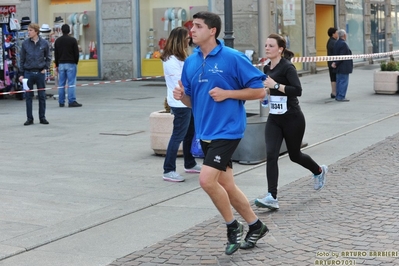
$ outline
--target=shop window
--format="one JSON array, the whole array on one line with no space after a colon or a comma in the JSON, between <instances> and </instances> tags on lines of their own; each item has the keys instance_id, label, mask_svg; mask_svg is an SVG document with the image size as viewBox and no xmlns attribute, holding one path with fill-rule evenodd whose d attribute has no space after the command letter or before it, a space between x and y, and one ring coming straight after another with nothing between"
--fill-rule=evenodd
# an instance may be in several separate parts
<instances>
[{"instance_id":1,"label":"shop window","mask_svg":"<svg viewBox=\"0 0 399 266\"><path fill-rule=\"evenodd\" d=\"M371 19L370 23L371 27L371 40L373 47L373 53L381 53L386 51L386 41L385 34L386 36L385 27L385 5L383 4L371 3L371 7L370 11L371 15Z\"/></svg>"},{"instance_id":2,"label":"shop window","mask_svg":"<svg viewBox=\"0 0 399 266\"><path fill-rule=\"evenodd\" d=\"M345 3L347 14L346 29L347 35L347 39L346 41L351 49L353 54L364 54L364 17L363 4L363 0L346 0ZM361 61L364 59L354 59L354 61Z\"/></svg>"},{"instance_id":3,"label":"shop window","mask_svg":"<svg viewBox=\"0 0 399 266\"><path fill-rule=\"evenodd\" d=\"M399 9L399 5L393 5L391 9L391 22L392 36L393 46L393 50L398 50L399 48Z\"/></svg>"},{"instance_id":4,"label":"shop window","mask_svg":"<svg viewBox=\"0 0 399 266\"><path fill-rule=\"evenodd\" d=\"M295 57L299 57L303 56L303 41L304 43L303 34L302 12L302 8L301 0L277 0L277 33L283 36L286 40L287 44L287 48L295 54ZM300 63L295 64L297 70L302 70L304 64Z\"/></svg>"}]
</instances>

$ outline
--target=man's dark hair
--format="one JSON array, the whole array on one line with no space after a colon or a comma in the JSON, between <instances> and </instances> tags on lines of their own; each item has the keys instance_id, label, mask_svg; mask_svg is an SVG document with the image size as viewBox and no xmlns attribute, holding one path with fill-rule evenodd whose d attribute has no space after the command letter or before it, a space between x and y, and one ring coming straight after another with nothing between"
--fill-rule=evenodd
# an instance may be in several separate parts
<instances>
[{"instance_id":1,"label":"man's dark hair","mask_svg":"<svg viewBox=\"0 0 399 266\"><path fill-rule=\"evenodd\" d=\"M201 11L193 15L193 18L196 19L203 19L205 24L207 25L209 29L214 28L216 28L216 32L215 37L216 39L219 35L221 30L221 21L220 17L216 14L211 12L205 11Z\"/></svg>"},{"instance_id":2,"label":"man's dark hair","mask_svg":"<svg viewBox=\"0 0 399 266\"><path fill-rule=\"evenodd\" d=\"M62 33L65 34L69 34L70 32L70 28L68 24L63 24L61 28Z\"/></svg>"},{"instance_id":3,"label":"man's dark hair","mask_svg":"<svg viewBox=\"0 0 399 266\"><path fill-rule=\"evenodd\" d=\"M331 37L332 37L332 36L338 29L334 27L330 27L328 30L328 36Z\"/></svg>"}]
</instances>

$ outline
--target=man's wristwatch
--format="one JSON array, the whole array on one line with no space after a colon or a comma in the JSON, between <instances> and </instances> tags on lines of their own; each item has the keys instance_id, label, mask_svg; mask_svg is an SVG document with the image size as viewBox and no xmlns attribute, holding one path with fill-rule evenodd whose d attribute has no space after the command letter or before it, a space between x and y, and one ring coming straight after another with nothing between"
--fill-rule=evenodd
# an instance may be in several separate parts
<instances>
[{"instance_id":1,"label":"man's wristwatch","mask_svg":"<svg viewBox=\"0 0 399 266\"><path fill-rule=\"evenodd\" d=\"M280 88L280 84L278 83L277 83L274 85L274 89L278 90Z\"/></svg>"}]
</instances>

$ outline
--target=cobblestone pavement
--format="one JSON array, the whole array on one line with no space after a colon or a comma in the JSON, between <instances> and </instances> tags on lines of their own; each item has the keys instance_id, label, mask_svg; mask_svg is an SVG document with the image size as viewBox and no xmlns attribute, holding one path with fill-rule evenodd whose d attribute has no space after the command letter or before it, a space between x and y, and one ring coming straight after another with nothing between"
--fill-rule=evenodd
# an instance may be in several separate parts
<instances>
[{"instance_id":1,"label":"cobblestone pavement","mask_svg":"<svg viewBox=\"0 0 399 266\"><path fill-rule=\"evenodd\" d=\"M214 218L148 247L116 260L110 266L149 265L385 265L399 265L399 188L397 184L399 180L399 133L329 166L329 172L326 187L320 192L313 191L311 176L300 179L283 187L279 191L280 210L275 212L257 208L252 205L259 217L268 225L270 233L257 242L257 247L251 250L240 250L231 256L224 255L224 244L226 240L226 228L220 216Z\"/></svg>"}]
</instances>

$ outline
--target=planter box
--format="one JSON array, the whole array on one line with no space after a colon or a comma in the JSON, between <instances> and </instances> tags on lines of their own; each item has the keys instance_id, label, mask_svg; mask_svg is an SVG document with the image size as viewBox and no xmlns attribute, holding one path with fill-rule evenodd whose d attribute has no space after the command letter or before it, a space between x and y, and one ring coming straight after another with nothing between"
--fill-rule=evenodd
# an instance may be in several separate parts
<instances>
[{"instance_id":1,"label":"planter box","mask_svg":"<svg viewBox=\"0 0 399 266\"><path fill-rule=\"evenodd\" d=\"M237 162L241 164L258 164L262 162L266 161L266 154L265 131L265 127L267 118L253 113L247 113L247 122L246 129L244 135L235 151L232 156L232 160ZM280 150L280 154L287 152L285 141L284 139Z\"/></svg>"},{"instance_id":2,"label":"planter box","mask_svg":"<svg viewBox=\"0 0 399 266\"><path fill-rule=\"evenodd\" d=\"M165 156L167 148L173 129L173 121L174 117L171 113L167 113L163 110L160 111L152 112L149 117L150 123L150 137L151 147L156 155ZM183 156L182 144L181 144L178 151L178 156Z\"/></svg>"},{"instance_id":3,"label":"planter box","mask_svg":"<svg viewBox=\"0 0 399 266\"><path fill-rule=\"evenodd\" d=\"M379 71L374 72L374 89L375 93L380 94L393 94L397 93L398 89L398 80L399 72L397 71L381 71L377 70Z\"/></svg>"}]
</instances>

